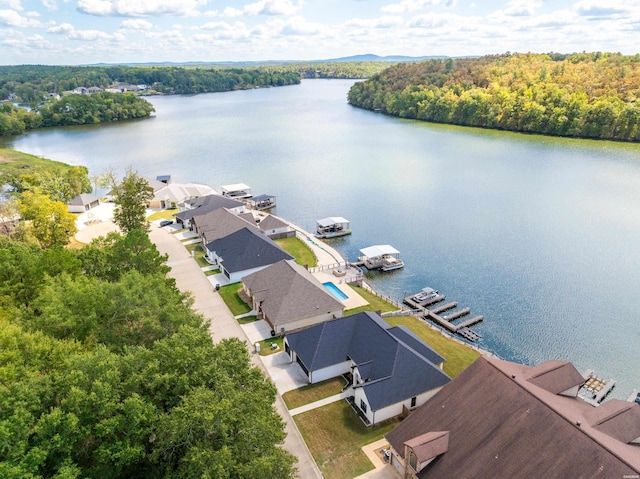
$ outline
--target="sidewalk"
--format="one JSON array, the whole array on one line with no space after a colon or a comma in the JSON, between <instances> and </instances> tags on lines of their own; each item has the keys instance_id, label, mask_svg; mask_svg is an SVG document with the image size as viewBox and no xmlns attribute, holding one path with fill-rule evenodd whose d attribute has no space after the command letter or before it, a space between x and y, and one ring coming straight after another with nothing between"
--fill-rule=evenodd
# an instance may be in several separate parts
<instances>
[{"instance_id":1,"label":"sidewalk","mask_svg":"<svg viewBox=\"0 0 640 479\"><path fill-rule=\"evenodd\" d=\"M345 399L353 394L353 389L350 387L340 393L296 408L289 410L291 416L294 416L325 405Z\"/></svg>"},{"instance_id":2,"label":"sidewalk","mask_svg":"<svg viewBox=\"0 0 640 479\"><path fill-rule=\"evenodd\" d=\"M194 299L194 309L211 321L210 332L215 343L225 338L235 337L247 343L247 338L242 329L221 298L215 291L208 279L176 236L152 224L149 234L151 241L155 243L160 253L168 255L167 265L172 268L169 276L175 279L177 287L184 292L190 292ZM298 458L297 468L299 477L303 479L312 478L322 479L322 475L316 464L279 393L275 402L276 410L282 418L285 424L285 431L287 435L284 444L284 449ZM258 357L252 354L251 359L254 365L262 369L267 378L269 373Z\"/></svg>"}]
</instances>

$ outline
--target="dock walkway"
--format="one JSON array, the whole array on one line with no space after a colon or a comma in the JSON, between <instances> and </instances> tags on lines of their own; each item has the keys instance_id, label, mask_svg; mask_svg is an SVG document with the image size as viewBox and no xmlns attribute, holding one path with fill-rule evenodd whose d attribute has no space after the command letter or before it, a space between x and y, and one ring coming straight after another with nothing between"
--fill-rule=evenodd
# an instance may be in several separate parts
<instances>
[{"instance_id":1,"label":"dock walkway","mask_svg":"<svg viewBox=\"0 0 640 479\"><path fill-rule=\"evenodd\" d=\"M480 335L468 328L471 326L480 322L484 319L480 314L458 324L451 323L452 321L469 314L472 310L468 307L452 313L446 316L441 316L439 313L455 308L459 304L456 302L452 302L429 309L430 304L436 304L446 298L442 295L439 295L425 302L417 302L412 299L412 296L405 297L403 302L414 310L416 315L424 319L428 319L434 322L451 333L458 334L468 341L474 342L482 338Z\"/></svg>"}]
</instances>

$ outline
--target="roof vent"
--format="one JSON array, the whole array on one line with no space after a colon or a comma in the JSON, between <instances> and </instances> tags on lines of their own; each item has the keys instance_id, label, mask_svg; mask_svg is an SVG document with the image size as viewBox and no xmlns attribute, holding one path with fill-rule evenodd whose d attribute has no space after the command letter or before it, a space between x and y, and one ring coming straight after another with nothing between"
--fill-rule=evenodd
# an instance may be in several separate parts
<instances>
[{"instance_id":1,"label":"roof vent","mask_svg":"<svg viewBox=\"0 0 640 479\"><path fill-rule=\"evenodd\" d=\"M581 426L581 422L579 421L577 421L576 424L576 426L580 427Z\"/></svg>"},{"instance_id":2,"label":"roof vent","mask_svg":"<svg viewBox=\"0 0 640 479\"><path fill-rule=\"evenodd\" d=\"M511 375L512 379L515 379L517 377L515 376L517 375L513 374Z\"/></svg>"}]
</instances>

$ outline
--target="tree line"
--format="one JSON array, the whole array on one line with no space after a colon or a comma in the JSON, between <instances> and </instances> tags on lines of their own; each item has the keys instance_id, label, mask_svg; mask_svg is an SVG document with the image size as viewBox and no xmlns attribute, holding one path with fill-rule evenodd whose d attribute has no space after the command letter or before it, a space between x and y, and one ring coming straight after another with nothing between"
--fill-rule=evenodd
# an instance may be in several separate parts
<instances>
[{"instance_id":1,"label":"tree line","mask_svg":"<svg viewBox=\"0 0 640 479\"><path fill-rule=\"evenodd\" d=\"M204 318L192 310L192 298L176 288L165 259L147 237L144 203L151 194L149 184L131 170L117 185L117 221L123 233L111 233L79 249L68 249L55 242L47 244L22 235L0 236L0 470L0 478L191 478L214 477L243 478L265 477L292 478L295 458L281 448L285 427L273 406L277 390L251 362L245 344L235 338L213 345ZM34 188L16 194L26 221L36 221L23 206L34 206L33 195L54 202Z\"/></svg>"},{"instance_id":2,"label":"tree line","mask_svg":"<svg viewBox=\"0 0 640 479\"><path fill-rule=\"evenodd\" d=\"M563 54L508 54L476 58L435 60L418 63L402 63L390 67L366 81L357 83L348 92L348 101L352 105L396 116L435 122L562 136L632 141L640 141L640 55L627 56L616 53L597 53Z\"/></svg>"}]
</instances>

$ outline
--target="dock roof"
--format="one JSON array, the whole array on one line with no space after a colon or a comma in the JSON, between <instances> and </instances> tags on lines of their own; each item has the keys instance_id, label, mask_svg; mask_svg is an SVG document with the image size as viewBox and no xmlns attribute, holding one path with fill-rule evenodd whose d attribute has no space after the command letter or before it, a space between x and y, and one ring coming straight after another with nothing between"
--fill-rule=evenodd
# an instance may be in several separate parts
<instances>
[{"instance_id":1,"label":"dock roof","mask_svg":"<svg viewBox=\"0 0 640 479\"><path fill-rule=\"evenodd\" d=\"M394 248L390 245L374 245L360 250L361 254L369 258L380 256L387 254L392 255L398 255L399 251Z\"/></svg>"},{"instance_id":2,"label":"dock roof","mask_svg":"<svg viewBox=\"0 0 640 479\"><path fill-rule=\"evenodd\" d=\"M349 220L346 219L342 217L329 217L325 218L319 219L316 222L318 226L323 227L332 226L330 225L345 223L349 223Z\"/></svg>"}]
</instances>

